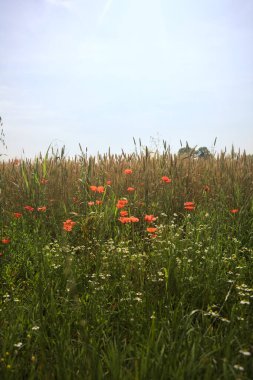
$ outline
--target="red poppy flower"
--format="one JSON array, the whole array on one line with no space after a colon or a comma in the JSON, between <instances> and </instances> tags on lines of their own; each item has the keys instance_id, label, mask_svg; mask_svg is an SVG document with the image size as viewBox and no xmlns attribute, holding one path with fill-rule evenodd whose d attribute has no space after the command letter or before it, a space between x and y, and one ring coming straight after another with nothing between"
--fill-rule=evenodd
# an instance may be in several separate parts
<instances>
[{"instance_id":1,"label":"red poppy flower","mask_svg":"<svg viewBox=\"0 0 253 380\"><path fill-rule=\"evenodd\" d=\"M88 206L93 206L95 204L94 201L89 201L88 204Z\"/></svg>"},{"instance_id":2,"label":"red poppy flower","mask_svg":"<svg viewBox=\"0 0 253 380\"><path fill-rule=\"evenodd\" d=\"M107 185L111 185L112 183L112 181L111 180L107 180Z\"/></svg>"},{"instance_id":3,"label":"red poppy flower","mask_svg":"<svg viewBox=\"0 0 253 380\"><path fill-rule=\"evenodd\" d=\"M128 216L128 211L124 210L122 211L120 211L120 215L121 217L125 217Z\"/></svg>"},{"instance_id":4,"label":"red poppy flower","mask_svg":"<svg viewBox=\"0 0 253 380\"><path fill-rule=\"evenodd\" d=\"M184 202L184 206L193 206L196 204L193 202Z\"/></svg>"},{"instance_id":5,"label":"red poppy flower","mask_svg":"<svg viewBox=\"0 0 253 380\"><path fill-rule=\"evenodd\" d=\"M2 241L3 244L9 244L11 240L9 239L11 238L3 238Z\"/></svg>"},{"instance_id":6,"label":"red poppy flower","mask_svg":"<svg viewBox=\"0 0 253 380\"><path fill-rule=\"evenodd\" d=\"M128 200L126 199L119 199L116 205L116 206L118 209L123 208L128 204Z\"/></svg>"},{"instance_id":7,"label":"red poppy flower","mask_svg":"<svg viewBox=\"0 0 253 380\"><path fill-rule=\"evenodd\" d=\"M12 214L14 215L13 216L18 219L19 218L23 217L22 216L22 214L17 212L16 212Z\"/></svg>"},{"instance_id":8,"label":"red poppy flower","mask_svg":"<svg viewBox=\"0 0 253 380\"><path fill-rule=\"evenodd\" d=\"M64 230L68 232L72 231L73 227L73 225L68 224L64 224L63 227Z\"/></svg>"},{"instance_id":9,"label":"red poppy flower","mask_svg":"<svg viewBox=\"0 0 253 380\"><path fill-rule=\"evenodd\" d=\"M35 209L31 206L27 205L28 206L24 206L24 209L28 211L33 212L34 210Z\"/></svg>"},{"instance_id":10,"label":"red poppy flower","mask_svg":"<svg viewBox=\"0 0 253 380\"><path fill-rule=\"evenodd\" d=\"M169 177L165 176L163 176L162 175L161 180L166 183L170 183L172 181Z\"/></svg>"},{"instance_id":11,"label":"red poppy flower","mask_svg":"<svg viewBox=\"0 0 253 380\"><path fill-rule=\"evenodd\" d=\"M132 187L128 187L127 190L129 192L134 192L135 190L136 189Z\"/></svg>"},{"instance_id":12,"label":"red poppy flower","mask_svg":"<svg viewBox=\"0 0 253 380\"><path fill-rule=\"evenodd\" d=\"M234 214L239 212L239 209L234 209L230 210L231 213Z\"/></svg>"},{"instance_id":13,"label":"red poppy flower","mask_svg":"<svg viewBox=\"0 0 253 380\"><path fill-rule=\"evenodd\" d=\"M48 179L47 179L43 177L42 179L41 177L40 183L44 185L48 183Z\"/></svg>"},{"instance_id":14,"label":"red poppy flower","mask_svg":"<svg viewBox=\"0 0 253 380\"><path fill-rule=\"evenodd\" d=\"M194 211L195 210L195 206L185 206L184 209L188 211Z\"/></svg>"},{"instance_id":15,"label":"red poppy flower","mask_svg":"<svg viewBox=\"0 0 253 380\"><path fill-rule=\"evenodd\" d=\"M119 221L124 224L126 223L130 223L130 218L128 217L122 217L118 218Z\"/></svg>"},{"instance_id":16,"label":"red poppy flower","mask_svg":"<svg viewBox=\"0 0 253 380\"><path fill-rule=\"evenodd\" d=\"M91 185L90 188L91 191L96 192L97 190L97 186Z\"/></svg>"},{"instance_id":17,"label":"red poppy flower","mask_svg":"<svg viewBox=\"0 0 253 380\"><path fill-rule=\"evenodd\" d=\"M70 230L71 232L73 228L76 223L77 222L75 222L70 219L69 219L64 222L63 223L63 229L69 232Z\"/></svg>"},{"instance_id":18,"label":"red poppy flower","mask_svg":"<svg viewBox=\"0 0 253 380\"><path fill-rule=\"evenodd\" d=\"M134 223L139 222L139 218L132 216L130 218L130 222Z\"/></svg>"},{"instance_id":19,"label":"red poppy flower","mask_svg":"<svg viewBox=\"0 0 253 380\"><path fill-rule=\"evenodd\" d=\"M102 203L102 200L96 200L96 205L102 205L103 201Z\"/></svg>"},{"instance_id":20,"label":"red poppy flower","mask_svg":"<svg viewBox=\"0 0 253 380\"><path fill-rule=\"evenodd\" d=\"M103 193L104 191L104 187L102 186L98 186L97 189L98 194L99 193Z\"/></svg>"},{"instance_id":21,"label":"red poppy flower","mask_svg":"<svg viewBox=\"0 0 253 380\"><path fill-rule=\"evenodd\" d=\"M37 210L37 211L42 212L46 212L47 207L45 206L40 206L42 207L38 207Z\"/></svg>"},{"instance_id":22,"label":"red poppy flower","mask_svg":"<svg viewBox=\"0 0 253 380\"><path fill-rule=\"evenodd\" d=\"M116 205L116 206L118 209L126 207L125 206L125 204L123 204L120 202L119 201Z\"/></svg>"},{"instance_id":23,"label":"red poppy flower","mask_svg":"<svg viewBox=\"0 0 253 380\"><path fill-rule=\"evenodd\" d=\"M153 227L150 227L146 228L146 231L150 233L153 233L157 231L157 228Z\"/></svg>"},{"instance_id":24,"label":"red poppy flower","mask_svg":"<svg viewBox=\"0 0 253 380\"><path fill-rule=\"evenodd\" d=\"M139 222L139 219L133 216L129 216L131 217L122 217L118 218L119 221L124 224L127 223L134 223Z\"/></svg>"},{"instance_id":25,"label":"red poppy flower","mask_svg":"<svg viewBox=\"0 0 253 380\"><path fill-rule=\"evenodd\" d=\"M132 174L133 170L132 172L132 169L125 169L124 172L124 174L128 174L126 175Z\"/></svg>"},{"instance_id":26,"label":"red poppy flower","mask_svg":"<svg viewBox=\"0 0 253 380\"><path fill-rule=\"evenodd\" d=\"M196 207L194 202L184 202L184 209L188 211L192 211L195 210L195 206Z\"/></svg>"},{"instance_id":27,"label":"red poppy flower","mask_svg":"<svg viewBox=\"0 0 253 380\"><path fill-rule=\"evenodd\" d=\"M158 218L153 216L155 215L145 215L144 220L148 222L149 223L150 223L156 220Z\"/></svg>"}]
</instances>

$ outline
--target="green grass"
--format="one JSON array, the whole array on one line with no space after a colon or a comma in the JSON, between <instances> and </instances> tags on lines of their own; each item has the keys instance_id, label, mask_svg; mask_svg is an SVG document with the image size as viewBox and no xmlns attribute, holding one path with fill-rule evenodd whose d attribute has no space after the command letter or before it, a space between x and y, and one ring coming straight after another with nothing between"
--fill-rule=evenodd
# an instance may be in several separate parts
<instances>
[{"instance_id":1,"label":"green grass","mask_svg":"<svg viewBox=\"0 0 253 380\"><path fill-rule=\"evenodd\" d=\"M1 192L1 239L10 238L10 243L1 243L0 270L1 276L0 299L0 379L143 379L253 379L253 278L253 157L245 155L221 156L204 160L182 159L166 151L152 156L147 151L132 155L87 157L83 156L70 160L64 158L64 153L49 157L40 157L32 161L2 163L0 168ZM126 196L129 204L123 209L140 219L137 223L121 224L118 219L120 210L116 208L117 200ZM70 232L63 230L63 222L70 218L76 223ZM195 201L196 209L188 213L184 208L185 201ZM105 192L100 194L90 191L90 185L105 186ZM154 214L158 219L149 225L144 219L145 214ZM157 237L153 238L145 229L149 226L157 227ZM103 200L101 205L88 206L89 201ZM165 175L172 179L171 183L163 183L160 178ZM126 176L123 170L130 167L134 172ZM137 189L132 193L126 192L129 185ZM24 210L25 205L34 206L34 211ZM13 212L21 212L23 217L15 218ZM46 206L46 211L37 211L41 206ZM240 209L233 215L230 209Z\"/></svg>"}]
</instances>

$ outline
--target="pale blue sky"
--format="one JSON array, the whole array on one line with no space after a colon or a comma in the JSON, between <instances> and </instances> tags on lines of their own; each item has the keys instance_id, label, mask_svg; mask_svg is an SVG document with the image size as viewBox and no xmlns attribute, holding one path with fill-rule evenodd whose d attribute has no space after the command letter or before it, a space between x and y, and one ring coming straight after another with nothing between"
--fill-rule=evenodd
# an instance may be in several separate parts
<instances>
[{"instance_id":1,"label":"pale blue sky","mask_svg":"<svg viewBox=\"0 0 253 380\"><path fill-rule=\"evenodd\" d=\"M166 140L174 151L178 150L180 140L187 140L191 146L211 146L217 135L217 150L234 146L253 154L253 0L22 0L0 0L0 114L3 120L9 157L20 156L23 148L26 156L33 157L41 151L45 152L50 143L60 147L65 144L69 155L79 154L78 142L92 154L106 151L110 145L112 152L120 152L121 148L127 151L133 151L133 137L142 139L143 144L150 145L150 136Z\"/></svg>"}]
</instances>

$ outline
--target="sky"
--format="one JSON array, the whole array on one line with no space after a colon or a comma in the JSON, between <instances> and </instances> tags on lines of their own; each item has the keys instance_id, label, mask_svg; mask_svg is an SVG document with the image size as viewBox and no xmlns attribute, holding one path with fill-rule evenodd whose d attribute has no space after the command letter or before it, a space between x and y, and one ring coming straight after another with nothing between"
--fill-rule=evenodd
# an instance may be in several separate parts
<instances>
[{"instance_id":1,"label":"sky","mask_svg":"<svg viewBox=\"0 0 253 380\"><path fill-rule=\"evenodd\" d=\"M3 122L7 151L0 145L0 153L5 153L7 158L20 157L33 157L41 152L45 153L48 147L60 148L65 144L67 154L71 156L80 153L79 144L91 154L107 152L110 146L111 153L130 152L134 150L133 137L149 147L159 146L164 139L174 153L187 141L190 146L206 146L211 149L217 136L215 151L231 149L232 144L238 149L253 153L253 1L247 0L131 0L0 0L0 114Z\"/></svg>"}]
</instances>

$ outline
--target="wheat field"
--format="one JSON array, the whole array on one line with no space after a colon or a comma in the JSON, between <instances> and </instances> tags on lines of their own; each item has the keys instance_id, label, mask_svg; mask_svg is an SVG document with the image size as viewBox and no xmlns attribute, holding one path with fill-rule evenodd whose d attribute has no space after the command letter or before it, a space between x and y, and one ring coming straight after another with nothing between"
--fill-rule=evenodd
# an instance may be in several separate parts
<instances>
[{"instance_id":1,"label":"wheat field","mask_svg":"<svg viewBox=\"0 0 253 380\"><path fill-rule=\"evenodd\" d=\"M253 187L253 156L234 152L204 159L171 154L165 143L162 152L136 148L136 153L106 154L93 157L81 150L81 154L71 159L66 157L64 149L28 160L13 160L0 162L1 241L0 252L1 283L0 292L0 379L144 379L253 379L253 373Z\"/></svg>"}]
</instances>

